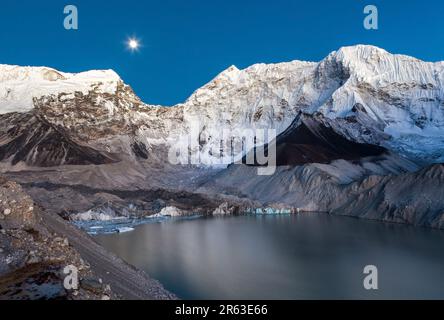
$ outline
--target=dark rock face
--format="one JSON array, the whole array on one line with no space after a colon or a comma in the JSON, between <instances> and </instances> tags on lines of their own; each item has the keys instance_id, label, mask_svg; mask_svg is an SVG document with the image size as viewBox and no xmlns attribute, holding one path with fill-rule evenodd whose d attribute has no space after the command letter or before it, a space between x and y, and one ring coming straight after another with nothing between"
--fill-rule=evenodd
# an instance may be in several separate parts
<instances>
[{"instance_id":1,"label":"dark rock face","mask_svg":"<svg viewBox=\"0 0 444 320\"><path fill-rule=\"evenodd\" d=\"M71 165L83 165L92 164L96 165L110 163L115 161L111 156L95 150L91 147L82 145L73 140L61 129L49 124L31 113L25 114L14 114L0 115L0 148L0 161L10 161L13 166L22 161L29 166L48 167L62 165L66 164Z\"/></svg>"},{"instance_id":2,"label":"dark rock face","mask_svg":"<svg viewBox=\"0 0 444 320\"><path fill-rule=\"evenodd\" d=\"M369 144L351 141L336 132L330 127L311 116L301 114L292 124L289 128L277 137L272 143L276 145L276 164L279 166L294 166L312 163L320 163L327 164L335 160L341 159L352 161L371 156L378 156L388 151L385 148ZM266 145L265 148L267 154L270 146ZM260 147L256 152L263 152ZM244 157L243 163L247 163Z\"/></svg>"},{"instance_id":3,"label":"dark rock face","mask_svg":"<svg viewBox=\"0 0 444 320\"><path fill-rule=\"evenodd\" d=\"M308 163L329 163L334 160L340 159L349 160L357 160L364 157L380 155L386 151L384 148L368 144L357 143L349 140L338 134L332 129L325 126L309 118L302 121L300 125L296 126L292 126L276 139L277 149L277 165L298 165Z\"/></svg>"},{"instance_id":4,"label":"dark rock face","mask_svg":"<svg viewBox=\"0 0 444 320\"><path fill-rule=\"evenodd\" d=\"M148 159L148 152L145 144L144 144L140 142L135 142L132 146L132 150L137 157L140 158L144 159Z\"/></svg>"}]
</instances>

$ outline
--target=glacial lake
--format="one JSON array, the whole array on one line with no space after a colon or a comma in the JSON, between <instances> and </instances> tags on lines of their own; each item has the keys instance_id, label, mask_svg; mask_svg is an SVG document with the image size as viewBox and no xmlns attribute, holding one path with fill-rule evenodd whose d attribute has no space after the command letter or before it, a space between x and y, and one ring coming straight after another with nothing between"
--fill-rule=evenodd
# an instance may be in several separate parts
<instances>
[{"instance_id":1,"label":"glacial lake","mask_svg":"<svg viewBox=\"0 0 444 320\"><path fill-rule=\"evenodd\" d=\"M277 216L248 216L179 220L139 225L130 233L96 235L95 239L105 247L136 267L144 270L152 277L159 280L165 287L183 299L429 299L444 299L444 231L320 214ZM364 289L364 268L368 265L375 265L378 269L378 290L369 291Z\"/></svg>"}]
</instances>

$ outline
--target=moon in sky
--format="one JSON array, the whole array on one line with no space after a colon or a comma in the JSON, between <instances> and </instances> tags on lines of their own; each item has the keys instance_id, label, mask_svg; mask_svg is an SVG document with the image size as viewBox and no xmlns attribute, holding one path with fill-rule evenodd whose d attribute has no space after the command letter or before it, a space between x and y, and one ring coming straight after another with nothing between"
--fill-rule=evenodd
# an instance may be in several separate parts
<instances>
[{"instance_id":1,"label":"moon in sky","mask_svg":"<svg viewBox=\"0 0 444 320\"><path fill-rule=\"evenodd\" d=\"M140 43L138 39L134 38L130 38L129 40L128 38L127 44L128 48L132 51L137 51L140 47Z\"/></svg>"}]
</instances>

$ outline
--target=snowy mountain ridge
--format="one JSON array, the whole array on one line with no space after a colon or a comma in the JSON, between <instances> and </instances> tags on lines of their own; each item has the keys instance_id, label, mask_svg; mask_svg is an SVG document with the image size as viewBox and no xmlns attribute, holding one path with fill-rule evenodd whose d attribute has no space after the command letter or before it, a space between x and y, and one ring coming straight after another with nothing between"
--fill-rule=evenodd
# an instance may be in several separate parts
<instances>
[{"instance_id":1,"label":"snowy mountain ridge","mask_svg":"<svg viewBox=\"0 0 444 320\"><path fill-rule=\"evenodd\" d=\"M81 92L86 93L95 87L100 91L112 94L116 92L117 83L121 82L120 78L113 70L95 70L74 74L61 72L51 68L43 67L24 67L8 65L0 65L0 114L12 112L27 112L34 108L34 98L38 98L54 94L67 94L77 92Z\"/></svg>"},{"instance_id":2,"label":"snowy mountain ridge","mask_svg":"<svg viewBox=\"0 0 444 320\"><path fill-rule=\"evenodd\" d=\"M197 122L199 126L198 147L189 152L199 154L204 165L219 157L217 151L220 147L219 133L228 129L235 139L234 144L241 143L236 138L243 129L273 128L278 135L288 128L298 114L304 113L312 116L350 140L384 146L406 156L417 158L430 162L444 162L444 62L430 63L403 55L394 55L374 46L358 45L342 48L332 53L319 63L297 61L274 64L257 64L242 70L232 66L192 94L186 102L172 107L153 106L142 103L114 71L94 71L77 74L67 74L48 68L21 67L0 65L0 114L36 111L46 122L66 129L80 140L85 141L97 148L116 153L129 153L128 139L148 150L155 145L180 146L188 144L191 129Z\"/></svg>"}]
</instances>

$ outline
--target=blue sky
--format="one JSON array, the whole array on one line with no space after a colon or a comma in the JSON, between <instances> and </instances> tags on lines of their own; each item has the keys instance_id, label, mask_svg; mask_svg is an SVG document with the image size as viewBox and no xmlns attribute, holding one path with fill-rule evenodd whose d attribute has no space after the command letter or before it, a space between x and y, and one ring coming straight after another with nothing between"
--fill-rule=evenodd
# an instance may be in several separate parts
<instances>
[{"instance_id":1,"label":"blue sky","mask_svg":"<svg viewBox=\"0 0 444 320\"><path fill-rule=\"evenodd\" d=\"M435 61L444 60L444 0L412 0L406 1L384 0L340 0L336 1L316 0L301 1L295 0L166 0L158 1L127 0L123 1L111 0L40 0L2 0L0 10L0 63L24 65L50 66L65 72L77 72L92 69L115 69L146 103L170 105L184 101L193 91L210 80L221 71L233 64L241 68L260 62L266 63L299 60L318 61L341 46L357 44L374 44L392 52L412 55L425 60ZM63 9L66 4L75 4L79 11L79 31L68 31L63 28ZM375 4L379 10L379 31L368 31L363 28L363 8L368 4ZM125 49L125 40L133 35L142 40L143 48L137 53L132 53Z\"/></svg>"}]
</instances>

